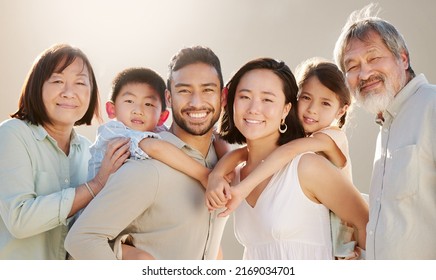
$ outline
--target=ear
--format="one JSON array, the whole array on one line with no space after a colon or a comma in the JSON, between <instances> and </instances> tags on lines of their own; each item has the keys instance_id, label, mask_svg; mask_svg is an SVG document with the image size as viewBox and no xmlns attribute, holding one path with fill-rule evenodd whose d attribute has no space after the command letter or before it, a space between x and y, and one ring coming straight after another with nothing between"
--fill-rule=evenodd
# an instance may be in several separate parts
<instances>
[{"instance_id":1,"label":"ear","mask_svg":"<svg viewBox=\"0 0 436 280\"><path fill-rule=\"evenodd\" d=\"M108 115L108 116L110 119L114 119L116 116L116 112L115 105L112 101L108 101L107 103L106 101L106 111Z\"/></svg>"},{"instance_id":2,"label":"ear","mask_svg":"<svg viewBox=\"0 0 436 280\"><path fill-rule=\"evenodd\" d=\"M292 107L292 104L290 103L286 103L288 104L285 104L282 115L282 119L281 117L282 120L286 118L290 111Z\"/></svg>"},{"instance_id":3,"label":"ear","mask_svg":"<svg viewBox=\"0 0 436 280\"><path fill-rule=\"evenodd\" d=\"M229 88L225 87L222 89L221 96L221 107L224 108L227 104L228 89Z\"/></svg>"},{"instance_id":4,"label":"ear","mask_svg":"<svg viewBox=\"0 0 436 280\"><path fill-rule=\"evenodd\" d=\"M171 100L171 94L169 90L167 88L165 91L165 96L166 104L168 108L171 108L172 101Z\"/></svg>"},{"instance_id":5,"label":"ear","mask_svg":"<svg viewBox=\"0 0 436 280\"><path fill-rule=\"evenodd\" d=\"M409 62L406 51L402 50L404 51L401 51L400 57L400 61L404 68L404 70L407 70L409 67Z\"/></svg>"},{"instance_id":6,"label":"ear","mask_svg":"<svg viewBox=\"0 0 436 280\"><path fill-rule=\"evenodd\" d=\"M339 120L347 111L349 107L349 105L344 105L343 107L339 109L337 114L336 119L338 119Z\"/></svg>"},{"instance_id":7,"label":"ear","mask_svg":"<svg viewBox=\"0 0 436 280\"><path fill-rule=\"evenodd\" d=\"M161 111L160 118L157 125L160 126L162 126L168 118L169 116L169 112L168 110L164 110L162 113Z\"/></svg>"}]
</instances>

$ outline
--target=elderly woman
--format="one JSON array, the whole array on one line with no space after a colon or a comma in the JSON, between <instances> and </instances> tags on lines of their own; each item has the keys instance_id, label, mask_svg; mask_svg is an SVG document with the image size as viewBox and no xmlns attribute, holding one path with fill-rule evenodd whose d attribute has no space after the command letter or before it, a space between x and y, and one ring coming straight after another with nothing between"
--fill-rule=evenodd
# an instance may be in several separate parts
<instances>
[{"instance_id":1,"label":"elderly woman","mask_svg":"<svg viewBox=\"0 0 436 280\"><path fill-rule=\"evenodd\" d=\"M11 115L12 119L7 120L0 124L0 177L2 181L0 189L0 259L65 259L67 255L63 245L72 217L90 202L95 195L102 189L109 175L119 167L128 156L128 139L118 139L112 142L107 152L100 171L95 178L87 182L87 171L90 141L76 133L73 126L83 124L90 125L94 116L99 117L99 97L95 76L89 60L81 50L64 44L58 44L47 49L37 58L24 83L17 111Z\"/></svg>"}]
</instances>

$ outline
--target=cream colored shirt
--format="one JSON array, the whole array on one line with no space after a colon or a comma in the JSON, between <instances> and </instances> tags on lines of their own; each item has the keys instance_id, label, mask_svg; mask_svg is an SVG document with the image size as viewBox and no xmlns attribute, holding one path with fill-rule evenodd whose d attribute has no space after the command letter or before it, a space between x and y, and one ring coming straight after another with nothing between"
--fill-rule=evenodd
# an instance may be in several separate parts
<instances>
[{"instance_id":1,"label":"cream colored shirt","mask_svg":"<svg viewBox=\"0 0 436 280\"><path fill-rule=\"evenodd\" d=\"M75 195L75 187L85 182L87 175L87 164L90 157L89 150L90 141L76 134L73 129L70 147L70 152L68 156L58 147L56 141L50 137L42 126L34 126L27 122L16 119L10 119L0 124L0 176L1 180L0 193L0 259L66 259L64 240L67 234L69 221L67 217L71 209Z\"/></svg>"},{"instance_id":2,"label":"cream colored shirt","mask_svg":"<svg viewBox=\"0 0 436 280\"><path fill-rule=\"evenodd\" d=\"M127 234L133 237L133 244L138 248L145 250L157 259L212 259L216 258L226 218L217 218L215 212L210 214L205 206L204 189L196 180L154 159L140 161L130 160L111 176L103 190L90 202L72 228L66 239L65 246L74 259L120 259L122 255L119 250L121 237ZM206 158L169 132L163 132L159 135L165 140L175 145L190 156L209 168L215 165L217 159L212 143Z\"/></svg>"},{"instance_id":3,"label":"cream colored shirt","mask_svg":"<svg viewBox=\"0 0 436 280\"><path fill-rule=\"evenodd\" d=\"M325 128L313 133L312 136L316 134L321 133L325 134L331 138L339 149L343 155L346 159L346 164L342 167L338 167L342 174L352 182L353 182L352 173L352 166L350 158L349 151L348 139L344 131L336 127L327 127Z\"/></svg>"},{"instance_id":4,"label":"cream colored shirt","mask_svg":"<svg viewBox=\"0 0 436 280\"><path fill-rule=\"evenodd\" d=\"M384 122L378 137L376 149L372 181L370 191L370 217L367 229L367 259L436 259L436 86L428 84L426 78L421 74L413 79L398 93L393 102L384 113Z\"/></svg>"}]
</instances>

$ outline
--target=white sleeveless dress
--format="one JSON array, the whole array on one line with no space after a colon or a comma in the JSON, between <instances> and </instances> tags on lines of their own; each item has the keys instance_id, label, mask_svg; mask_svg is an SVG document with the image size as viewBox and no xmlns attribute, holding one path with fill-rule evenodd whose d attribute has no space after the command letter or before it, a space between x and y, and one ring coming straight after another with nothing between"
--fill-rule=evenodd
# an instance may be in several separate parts
<instances>
[{"instance_id":1,"label":"white sleeveless dress","mask_svg":"<svg viewBox=\"0 0 436 280\"><path fill-rule=\"evenodd\" d=\"M297 170L298 164L302 155L297 155L294 160L279 171L275 173L257 201L256 206L252 207L244 200L234 213L234 225L236 238L244 247L243 259L260 260L275 260L284 259L305 260L332 259L332 248L329 218L329 210L323 205L312 202L302 191L299 181Z\"/></svg>"}]
</instances>

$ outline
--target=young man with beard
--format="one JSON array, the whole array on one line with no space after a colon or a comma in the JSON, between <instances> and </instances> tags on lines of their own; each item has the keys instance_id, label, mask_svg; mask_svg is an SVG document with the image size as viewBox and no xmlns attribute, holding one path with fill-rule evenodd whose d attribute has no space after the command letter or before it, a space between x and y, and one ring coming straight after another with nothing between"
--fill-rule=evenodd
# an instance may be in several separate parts
<instances>
[{"instance_id":1,"label":"young man with beard","mask_svg":"<svg viewBox=\"0 0 436 280\"><path fill-rule=\"evenodd\" d=\"M436 229L436 158L436 86L429 84L423 74L416 76L410 64L409 52L402 36L393 25L375 16L371 16L373 6L371 5L353 13L344 27L335 47L335 58L337 63L344 72L349 87L360 104L370 112L375 114L381 127L377 142L370 193L370 214L367 228L366 259L436 259L436 240L434 236Z\"/></svg>"},{"instance_id":2,"label":"young man with beard","mask_svg":"<svg viewBox=\"0 0 436 280\"><path fill-rule=\"evenodd\" d=\"M149 259L217 259L222 234L226 219L216 217L216 212L209 213L204 202L204 189L198 181L154 159L140 161L128 160L108 181L104 192L100 192L87 207L71 229L64 245L74 259L122 259L121 244L125 243L144 251ZM166 93L167 102L173 113L173 122L169 131L160 133L161 138L175 145L190 156L210 169L215 165L217 158L212 142L214 125L218 121L223 104L222 93L223 81L220 62L217 56L208 48L198 46L180 50L172 59L169 68L168 89Z\"/></svg>"}]
</instances>

